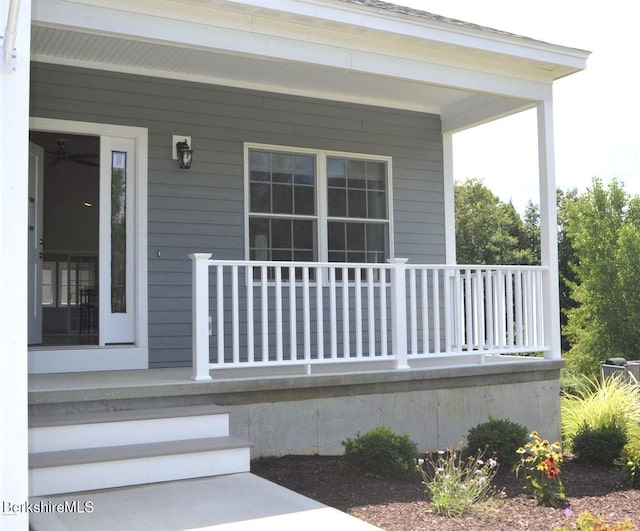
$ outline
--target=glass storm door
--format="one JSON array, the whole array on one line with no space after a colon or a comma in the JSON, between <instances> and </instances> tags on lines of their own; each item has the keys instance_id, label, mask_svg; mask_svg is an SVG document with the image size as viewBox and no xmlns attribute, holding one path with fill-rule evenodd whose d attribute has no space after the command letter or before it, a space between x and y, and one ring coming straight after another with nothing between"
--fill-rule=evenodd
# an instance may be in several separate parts
<instances>
[{"instance_id":1,"label":"glass storm door","mask_svg":"<svg viewBox=\"0 0 640 531\"><path fill-rule=\"evenodd\" d=\"M43 226L43 205L44 149L36 144L29 142L29 183L28 210L29 214L28 227L28 280L29 284L28 295L28 344L33 345L42 344L42 288L43 238L42 234Z\"/></svg>"}]
</instances>

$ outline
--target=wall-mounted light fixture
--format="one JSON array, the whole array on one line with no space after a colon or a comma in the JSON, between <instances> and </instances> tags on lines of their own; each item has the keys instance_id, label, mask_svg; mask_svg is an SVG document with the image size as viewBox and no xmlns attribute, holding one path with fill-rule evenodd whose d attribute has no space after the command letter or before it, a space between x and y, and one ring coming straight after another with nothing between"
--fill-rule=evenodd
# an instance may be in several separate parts
<instances>
[{"instance_id":1,"label":"wall-mounted light fixture","mask_svg":"<svg viewBox=\"0 0 640 531\"><path fill-rule=\"evenodd\" d=\"M193 152L188 143L187 138L183 141L176 142L176 152L179 163L181 169L188 169L191 167Z\"/></svg>"}]
</instances>

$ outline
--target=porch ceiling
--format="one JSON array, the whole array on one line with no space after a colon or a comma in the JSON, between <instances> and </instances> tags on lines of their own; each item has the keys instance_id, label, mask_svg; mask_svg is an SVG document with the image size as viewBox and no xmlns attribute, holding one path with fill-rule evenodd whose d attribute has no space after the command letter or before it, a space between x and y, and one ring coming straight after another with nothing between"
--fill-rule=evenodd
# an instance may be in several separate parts
<instances>
[{"instance_id":1,"label":"porch ceiling","mask_svg":"<svg viewBox=\"0 0 640 531\"><path fill-rule=\"evenodd\" d=\"M335 0L283 0L279 2L256 0L133 0L117 4L103 0L33 0L31 59L37 61L192 81L441 114L444 130L455 130L528 108L538 100L551 99L551 81L585 67L586 53L490 30L370 8Z\"/></svg>"}]
</instances>

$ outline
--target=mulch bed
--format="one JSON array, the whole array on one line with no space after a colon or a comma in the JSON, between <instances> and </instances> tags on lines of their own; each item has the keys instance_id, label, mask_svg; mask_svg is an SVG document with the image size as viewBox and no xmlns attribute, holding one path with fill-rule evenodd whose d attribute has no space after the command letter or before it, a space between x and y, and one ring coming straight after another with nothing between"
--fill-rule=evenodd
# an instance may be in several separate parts
<instances>
[{"instance_id":1,"label":"mulch bed","mask_svg":"<svg viewBox=\"0 0 640 531\"><path fill-rule=\"evenodd\" d=\"M271 481L389 531L410 531L433 530L445 531L504 530L523 530L550 531L569 522L562 510L537 505L535 499L523 491L523 483L507 470L500 470L493 482L498 491L504 491L507 496L494 506L469 516L450 518L429 513L423 486L418 475L412 480L383 480L367 477L347 464L343 457L303 456L287 456L279 458L260 459L252 462L252 472ZM616 521L627 519L640 526L640 490L626 489L622 484L620 470L614 467L600 467L577 463L569 456L563 465L562 476L570 508L576 515L586 511L608 517L614 513Z\"/></svg>"}]
</instances>

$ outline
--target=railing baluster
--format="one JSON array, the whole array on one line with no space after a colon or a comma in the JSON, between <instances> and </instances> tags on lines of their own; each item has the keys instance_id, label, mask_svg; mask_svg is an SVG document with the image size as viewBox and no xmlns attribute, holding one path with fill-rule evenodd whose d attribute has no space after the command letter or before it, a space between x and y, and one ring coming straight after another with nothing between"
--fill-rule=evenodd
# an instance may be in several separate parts
<instances>
[{"instance_id":1,"label":"railing baluster","mask_svg":"<svg viewBox=\"0 0 640 531\"><path fill-rule=\"evenodd\" d=\"M268 300L269 300L268 293L268 277L267 275L268 271L266 266L261 266L261 323L262 327L261 331L262 351L262 361L264 362L269 361L269 327L268 320L269 322Z\"/></svg>"},{"instance_id":2,"label":"railing baluster","mask_svg":"<svg viewBox=\"0 0 640 531\"><path fill-rule=\"evenodd\" d=\"M409 326L411 341L411 354L414 355L418 353L418 348L417 311L417 303L416 299L417 295L416 290L417 290L416 281L416 271L412 268L409 272L409 299L410 321L410 326Z\"/></svg>"},{"instance_id":3,"label":"railing baluster","mask_svg":"<svg viewBox=\"0 0 640 531\"><path fill-rule=\"evenodd\" d=\"M363 353L362 344L363 339L362 324L362 301L361 268L355 266L354 270L355 288L355 309L356 343L356 357L361 358Z\"/></svg>"},{"instance_id":4,"label":"railing baluster","mask_svg":"<svg viewBox=\"0 0 640 531\"><path fill-rule=\"evenodd\" d=\"M379 295L380 299L380 329L381 354L384 358L388 356L388 334L387 311L387 269L380 269L380 277L379 281L380 291Z\"/></svg>"},{"instance_id":5,"label":"railing baluster","mask_svg":"<svg viewBox=\"0 0 640 531\"><path fill-rule=\"evenodd\" d=\"M254 350L254 300L253 271L253 266L249 265L245 268L247 291L247 350L247 363L254 363L255 359Z\"/></svg>"},{"instance_id":6,"label":"railing baluster","mask_svg":"<svg viewBox=\"0 0 640 531\"><path fill-rule=\"evenodd\" d=\"M473 294L471 272L468 268L465 272L465 280L464 293L465 299L466 321L465 323L466 327L466 350L472 350L473 344L473 320L474 316L473 309Z\"/></svg>"},{"instance_id":7,"label":"railing baluster","mask_svg":"<svg viewBox=\"0 0 640 531\"><path fill-rule=\"evenodd\" d=\"M224 302L224 268L221 264L217 269L216 281L217 281L216 291L217 309L217 363L222 366L225 364L225 356L224 352L225 348L225 343L224 339L225 329Z\"/></svg>"},{"instance_id":8,"label":"railing baluster","mask_svg":"<svg viewBox=\"0 0 640 531\"><path fill-rule=\"evenodd\" d=\"M239 299L238 266L232 266L231 270L232 280L232 343L233 363L239 363Z\"/></svg>"},{"instance_id":9,"label":"railing baluster","mask_svg":"<svg viewBox=\"0 0 640 531\"><path fill-rule=\"evenodd\" d=\"M318 266L315 270L316 272L315 278L316 286L316 323L317 345L317 357L319 361L324 358L324 320L323 297L323 270Z\"/></svg>"},{"instance_id":10,"label":"railing baluster","mask_svg":"<svg viewBox=\"0 0 640 531\"><path fill-rule=\"evenodd\" d=\"M311 349L310 345L311 339L310 323L311 319L310 316L310 304L309 281L309 267L302 267L303 310L304 344L304 360L311 360Z\"/></svg>"},{"instance_id":11,"label":"railing baluster","mask_svg":"<svg viewBox=\"0 0 640 531\"><path fill-rule=\"evenodd\" d=\"M331 359L337 359L337 303L336 270L333 266L329 268L330 312L330 330L331 352Z\"/></svg>"},{"instance_id":12,"label":"railing baluster","mask_svg":"<svg viewBox=\"0 0 640 531\"><path fill-rule=\"evenodd\" d=\"M485 298L485 309L486 331L485 337L486 341L485 347L491 349L495 347L494 336L494 326L495 310L493 306L493 273L489 270L486 271Z\"/></svg>"},{"instance_id":13,"label":"railing baluster","mask_svg":"<svg viewBox=\"0 0 640 531\"><path fill-rule=\"evenodd\" d=\"M375 305L374 282L373 268L367 268L367 303L368 317L367 321L368 325L368 357L372 358L376 356L375 333Z\"/></svg>"},{"instance_id":14,"label":"railing baluster","mask_svg":"<svg viewBox=\"0 0 640 531\"><path fill-rule=\"evenodd\" d=\"M283 361L283 339L282 306L282 279L281 266L277 265L275 267L275 291L276 321L275 325L276 329L276 360L279 362Z\"/></svg>"},{"instance_id":15,"label":"railing baluster","mask_svg":"<svg viewBox=\"0 0 640 531\"><path fill-rule=\"evenodd\" d=\"M507 347L514 347L516 340L516 334L514 318L515 303L513 290L515 280L513 271L509 270L506 275L507 302L507 324L508 330L507 335L508 339L507 343Z\"/></svg>"},{"instance_id":16,"label":"railing baluster","mask_svg":"<svg viewBox=\"0 0 640 531\"><path fill-rule=\"evenodd\" d=\"M349 313L349 295L348 268L343 266L342 271L342 313L343 335L343 357L346 359L350 357L350 336Z\"/></svg>"},{"instance_id":17,"label":"railing baluster","mask_svg":"<svg viewBox=\"0 0 640 531\"><path fill-rule=\"evenodd\" d=\"M523 339L523 311L522 288L522 274L520 270L515 273L515 293L516 327L516 343L518 347L522 347L524 343Z\"/></svg>"},{"instance_id":18,"label":"railing baluster","mask_svg":"<svg viewBox=\"0 0 640 531\"><path fill-rule=\"evenodd\" d=\"M289 352L289 360L297 360L297 315L296 292L296 286L295 267L291 266L288 268L289 274Z\"/></svg>"},{"instance_id":19,"label":"railing baluster","mask_svg":"<svg viewBox=\"0 0 640 531\"><path fill-rule=\"evenodd\" d=\"M433 353L441 353L440 338L440 330L441 326L440 317L440 298L439 277L439 273L437 269L433 269L432 274L432 287L433 321ZM447 346L451 346L448 338L447 342ZM445 292L449 292L445 287Z\"/></svg>"},{"instance_id":20,"label":"railing baluster","mask_svg":"<svg viewBox=\"0 0 640 531\"><path fill-rule=\"evenodd\" d=\"M429 320L429 310L428 287L428 269L421 269L421 299L422 303L421 307L422 311L422 353L427 355L430 351Z\"/></svg>"}]
</instances>

